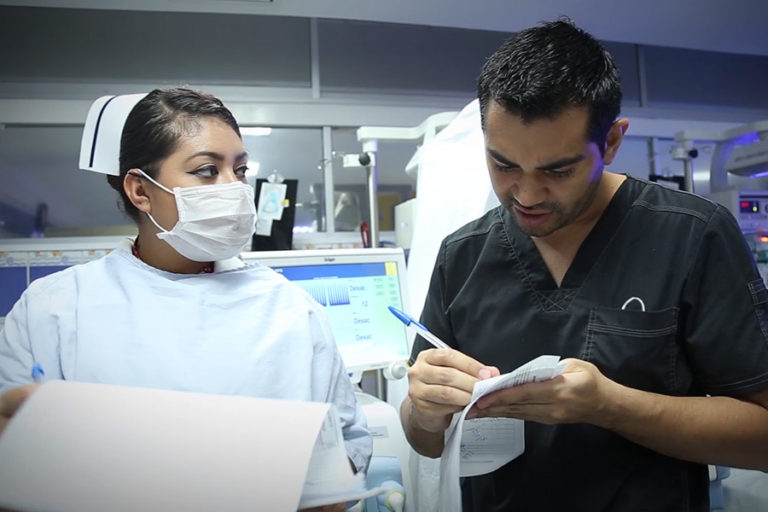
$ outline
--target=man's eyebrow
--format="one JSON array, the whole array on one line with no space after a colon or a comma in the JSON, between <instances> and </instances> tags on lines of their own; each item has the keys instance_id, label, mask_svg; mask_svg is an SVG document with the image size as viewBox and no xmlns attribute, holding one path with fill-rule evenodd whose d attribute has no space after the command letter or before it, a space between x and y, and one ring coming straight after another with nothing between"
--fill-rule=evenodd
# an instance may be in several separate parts
<instances>
[{"instance_id":1,"label":"man's eyebrow","mask_svg":"<svg viewBox=\"0 0 768 512\"><path fill-rule=\"evenodd\" d=\"M492 149L487 149L488 154L495 160L499 163L506 166L513 167L519 167L519 165L509 160L496 151Z\"/></svg>"},{"instance_id":2,"label":"man's eyebrow","mask_svg":"<svg viewBox=\"0 0 768 512\"><path fill-rule=\"evenodd\" d=\"M574 156L563 158L547 164L537 167L538 170L554 170L563 168L572 165L581 161L587 157L583 154Z\"/></svg>"},{"instance_id":3,"label":"man's eyebrow","mask_svg":"<svg viewBox=\"0 0 768 512\"><path fill-rule=\"evenodd\" d=\"M587 157L583 154L574 156L563 158L536 168L538 170L554 170L569 166L579 162ZM493 149L487 149L488 154L499 163L505 166L520 168L519 164L511 161Z\"/></svg>"}]
</instances>

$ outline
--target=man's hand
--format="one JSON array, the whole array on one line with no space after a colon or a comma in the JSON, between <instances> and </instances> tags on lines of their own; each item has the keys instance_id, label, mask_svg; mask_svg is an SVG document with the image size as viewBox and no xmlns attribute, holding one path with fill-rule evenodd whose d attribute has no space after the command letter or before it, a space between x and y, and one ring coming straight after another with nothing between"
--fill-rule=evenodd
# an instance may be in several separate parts
<instances>
[{"instance_id":1,"label":"man's hand","mask_svg":"<svg viewBox=\"0 0 768 512\"><path fill-rule=\"evenodd\" d=\"M499 375L499 370L495 367L486 366L470 357L451 349L431 349L420 352L415 363L409 370L408 375L409 380L410 420L414 427L427 432L438 433L443 431L449 426L452 414L461 410L470 402L474 385L479 380Z\"/></svg>"},{"instance_id":2,"label":"man's hand","mask_svg":"<svg viewBox=\"0 0 768 512\"><path fill-rule=\"evenodd\" d=\"M12 417L22 404L40 385L34 383L8 390L4 394L0 396L0 434L5 428L5 427Z\"/></svg>"},{"instance_id":3,"label":"man's hand","mask_svg":"<svg viewBox=\"0 0 768 512\"><path fill-rule=\"evenodd\" d=\"M579 422L596 423L604 406L613 382L601 374L599 370L591 363L576 359L566 359L567 366L561 375L549 380L521 385L495 392L479 399L473 408L468 414L466 418L487 417L507 417L533 421L545 424L575 423Z\"/></svg>"}]
</instances>

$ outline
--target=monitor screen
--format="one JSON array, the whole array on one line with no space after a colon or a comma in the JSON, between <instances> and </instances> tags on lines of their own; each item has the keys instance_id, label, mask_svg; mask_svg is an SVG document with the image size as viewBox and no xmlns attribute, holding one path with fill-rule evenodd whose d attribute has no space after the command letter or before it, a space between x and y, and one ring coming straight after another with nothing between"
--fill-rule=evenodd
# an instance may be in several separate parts
<instances>
[{"instance_id":1,"label":"monitor screen","mask_svg":"<svg viewBox=\"0 0 768 512\"><path fill-rule=\"evenodd\" d=\"M405 326L387 310L390 305L402 310L407 310L405 300L405 260L401 249L339 249L335 250L315 250L248 252L241 254L246 262L258 261L272 268L305 290L319 303L324 306L338 347L347 368L356 371L383 368L396 361L408 360L408 340Z\"/></svg>"}]
</instances>

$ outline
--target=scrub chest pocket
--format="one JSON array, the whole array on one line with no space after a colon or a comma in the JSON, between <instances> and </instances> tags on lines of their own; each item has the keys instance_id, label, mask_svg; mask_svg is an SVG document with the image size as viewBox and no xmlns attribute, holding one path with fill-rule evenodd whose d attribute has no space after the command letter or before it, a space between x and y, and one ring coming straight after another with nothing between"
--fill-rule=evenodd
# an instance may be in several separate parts
<instances>
[{"instance_id":1,"label":"scrub chest pocket","mask_svg":"<svg viewBox=\"0 0 768 512\"><path fill-rule=\"evenodd\" d=\"M674 307L658 311L645 311L604 308L594 308L590 310L586 333L586 340L582 358L596 365L605 376L629 387L660 393L670 393L676 388L675 370L678 358L682 356L680 348L676 342L678 308Z\"/></svg>"}]
</instances>

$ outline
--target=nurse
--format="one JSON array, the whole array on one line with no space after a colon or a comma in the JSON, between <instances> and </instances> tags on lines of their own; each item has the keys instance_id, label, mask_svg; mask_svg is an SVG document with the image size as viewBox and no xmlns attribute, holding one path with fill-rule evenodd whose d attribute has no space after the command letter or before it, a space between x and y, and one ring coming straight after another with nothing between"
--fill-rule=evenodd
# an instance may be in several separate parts
<instances>
[{"instance_id":1,"label":"nurse","mask_svg":"<svg viewBox=\"0 0 768 512\"><path fill-rule=\"evenodd\" d=\"M236 256L252 238L255 216L253 189L246 183L247 157L235 118L217 98L195 91L179 88L152 91L135 105L125 121L120 146L119 176L108 176L109 184L119 192L123 209L138 224L138 237L126 241L105 257L34 281L8 314L0 339L0 429L33 389L33 366L40 365L48 378L187 391L334 403L339 413L348 455L357 472L366 470L373 444L322 308L300 289L267 267L257 264L247 266Z\"/></svg>"}]
</instances>

